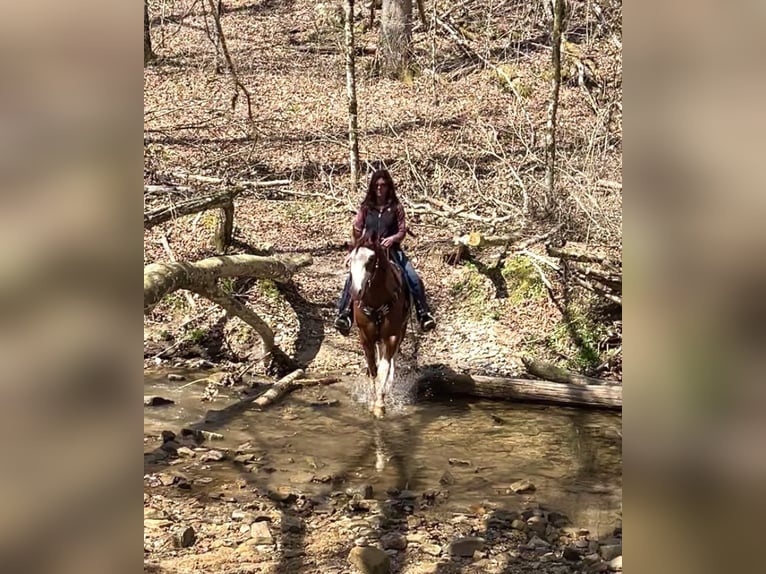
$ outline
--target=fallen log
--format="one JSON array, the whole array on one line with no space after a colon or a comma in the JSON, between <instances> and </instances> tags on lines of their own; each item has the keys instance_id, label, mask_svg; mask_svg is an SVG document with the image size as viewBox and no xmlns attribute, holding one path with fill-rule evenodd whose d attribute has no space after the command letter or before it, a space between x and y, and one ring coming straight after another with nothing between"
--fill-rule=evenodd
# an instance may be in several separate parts
<instances>
[{"instance_id":1,"label":"fallen log","mask_svg":"<svg viewBox=\"0 0 766 574\"><path fill-rule=\"evenodd\" d=\"M220 278L233 277L254 277L260 279L271 279L278 282L287 282L300 267L311 264L312 259L308 254L292 258L279 258L250 255L233 255L209 258L194 262L155 263L144 267L144 313L148 314L163 297L180 289L192 291L223 307L229 313L237 316L253 328L262 340L261 358L268 364L274 351L274 334L270 326L253 311L221 289L217 282Z\"/></svg>"},{"instance_id":2,"label":"fallen log","mask_svg":"<svg viewBox=\"0 0 766 574\"><path fill-rule=\"evenodd\" d=\"M553 403L574 406L582 406L622 410L622 386L569 384L550 381L472 375L438 371L422 375L418 380L419 392L427 391L437 395L443 394L452 395L467 395L483 398L516 401Z\"/></svg>"},{"instance_id":3,"label":"fallen log","mask_svg":"<svg viewBox=\"0 0 766 574\"><path fill-rule=\"evenodd\" d=\"M264 408L274 403L297 386L295 383L296 379L302 378L305 374L304 369L298 369L279 380L267 391L254 400L253 404L260 408Z\"/></svg>"},{"instance_id":4,"label":"fallen log","mask_svg":"<svg viewBox=\"0 0 766 574\"><path fill-rule=\"evenodd\" d=\"M528 358L522 358L522 361L528 373L538 378L555 382L568 384L587 385L619 385L620 383L616 381L603 380L590 377L573 372L556 366L549 363Z\"/></svg>"},{"instance_id":5,"label":"fallen log","mask_svg":"<svg viewBox=\"0 0 766 574\"><path fill-rule=\"evenodd\" d=\"M229 207L233 210L233 194L227 192L193 199L161 207L148 212L144 214L144 229L150 229L159 224L179 217L213 209L221 209Z\"/></svg>"}]
</instances>

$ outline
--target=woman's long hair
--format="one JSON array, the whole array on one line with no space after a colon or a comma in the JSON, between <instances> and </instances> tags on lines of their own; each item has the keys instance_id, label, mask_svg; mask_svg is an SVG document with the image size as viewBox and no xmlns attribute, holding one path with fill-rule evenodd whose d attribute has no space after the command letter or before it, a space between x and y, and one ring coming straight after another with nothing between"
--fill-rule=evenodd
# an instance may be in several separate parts
<instances>
[{"instance_id":1,"label":"woman's long hair","mask_svg":"<svg viewBox=\"0 0 766 574\"><path fill-rule=\"evenodd\" d=\"M389 204L395 206L400 203L396 194L395 187L392 177L386 168L374 171L369 181L368 189L362 204L368 207L375 207L376 203L376 195L375 182L379 179L383 178L386 182L388 186L387 198Z\"/></svg>"}]
</instances>

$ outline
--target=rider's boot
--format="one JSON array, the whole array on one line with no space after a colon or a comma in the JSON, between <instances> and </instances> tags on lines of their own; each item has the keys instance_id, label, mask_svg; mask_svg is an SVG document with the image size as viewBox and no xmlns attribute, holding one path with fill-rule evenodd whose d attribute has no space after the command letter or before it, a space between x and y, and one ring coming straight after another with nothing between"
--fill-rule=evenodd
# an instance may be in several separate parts
<instances>
[{"instance_id":1,"label":"rider's boot","mask_svg":"<svg viewBox=\"0 0 766 574\"><path fill-rule=\"evenodd\" d=\"M344 336L347 336L350 332L352 324L351 313L351 309L349 305L339 311L337 316L334 322L334 325L338 332Z\"/></svg>"},{"instance_id":2,"label":"rider's boot","mask_svg":"<svg viewBox=\"0 0 766 574\"><path fill-rule=\"evenodd\" d=\"M427 304L424 300L420 301L416 300L415 305L417 318L420 328L424 333L433 330L436 326L436 320L430 312Z\"/></svg>"}]
</instances>

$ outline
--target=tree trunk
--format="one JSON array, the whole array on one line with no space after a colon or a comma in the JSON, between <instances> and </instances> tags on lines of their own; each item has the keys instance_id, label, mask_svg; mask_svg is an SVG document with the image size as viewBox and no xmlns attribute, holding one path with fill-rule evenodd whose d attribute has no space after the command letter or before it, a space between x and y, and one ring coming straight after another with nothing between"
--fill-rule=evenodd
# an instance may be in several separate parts
<instances>
[{"instance_id":1,"label":"tree trunk","mask_svg":"<svg viewBox=\"0 0 766 574\"><path fill-rule=\"evenodd\" d=\"M230 209L233 218L233 202L232 193L225 192L220 194L193 199L173 205L173 204L153 210L144 214L144 229L150 229L159 224L170 220L174 218L199 212L217 208Z\"/></svg>"},{"instance_id":2,"label":"tree trunk","mask_svg":"<svg viewBox=\"0 0 766 574\"><path fill-rule=\"evenodd\" d=\"M346 73L346 83L348 103L349 144L351 179L350 192L352 196L355 194L358 180L359 158L358 133L358 111L356 94L355 75L354 17L354 0L344 0L344 9L345 49Z\"/></svg>"},{"instance_id":3,"label":"tree trunk","mask_svg":"<svg viewBox=\"0 0 766 574\"><path fill-rule=\"evenodd\" d=\"M529 373L534 376L543 379L555 382L570 384L585 385L620 385L615 381L601 380L575 373L548 363L536 360L524 358L522 361Z\"/></svg>"},{"instance_id":4,"label":"tree trunk","mask_svg":"<svg viewBox=\"0 0 766 574\"><path fill-rule=\"evenodd\" d=\"M403 79L408 71L410 56L410 46L412 35L412 0L384 0L382 9L380 37L379 60L381 72L388 77Z\"/></svg>"},{"instance_id":5,"label":"tree trunk","mask_svg":"<svg viewBox=\"0 0 766 574\"><path fill-rule=\"evenodd\" d=\"M552 42L552 58L553 74L551 99L549 103L548 112L546 138L546 193L545 210L549 215L555 204L555 178L556 140L556 123L561 77L561 47L562 25L564 6L564 0L554 0Z\"/></svg>"},{"instance_id":6,"label":"tree trunk","mask_svg":"<svg viewBox=\"0 0 766 574\"><path fill-rule=\"evenodd\" d=\"M148 0L144 0L144 65L157 58L152 49L150 30L150 22L148 10Z\"/></svg>"},{"instance_id":7,"label":"tree trunk","mask_svg":"<svg viewBox=\"0 0 766 574\"><path fill-rule=\"evenodd\" d=\"M617 385L595 385L567 384L549 381L494 377L460 374L449 371L437 371L422 375L418 381L419 391L424 392L428 391L435 394L466 395L492 399L552 403L614 409L622 409L622 387Z\"/></svg>"},{"instance_id":8,"label":"tree trunk","mask_svg":"<svg viewBox=\"0 0 766 574\"><path fill-rule=\"evenodd\" d=\"M262 340L262 350L261 357L267 366L273 361L285 361L285 356L274 344L274 333L270 326L248 307L222 291L218 286L217 281L222 278L243 276L270 279L281 282L287 281L298 268L310 264L312 260L310 256L303 256L292 259L281 260L251 255L237 255L210 258L195 262L176 262L168 264L150 264L144 268L144 314L148 313L164 296L180 289L184 289L195 292L224 308L229 314L237 316L253 328Z\"/></svg>"}]
</instances>

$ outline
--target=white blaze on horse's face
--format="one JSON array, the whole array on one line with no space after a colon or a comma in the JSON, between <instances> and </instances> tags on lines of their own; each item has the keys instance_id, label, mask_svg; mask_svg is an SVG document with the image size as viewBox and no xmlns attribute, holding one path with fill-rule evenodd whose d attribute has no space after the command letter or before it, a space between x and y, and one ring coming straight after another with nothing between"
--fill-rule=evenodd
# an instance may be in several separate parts
<instances>
[{"instance_id":1,"label":"white blaze on horse's face","mask_svg":"<svg viewBox=\"0 0 766 574\"><path fill-rule=\"evenodd\" d=\"M367 269L367 264L375 254L373 250L365 247L359 247L352 252L350 260L350 269L352 281L351 286L352 295L358 296L362 291L371 274Z\"/></svg>"}]
</instances>

